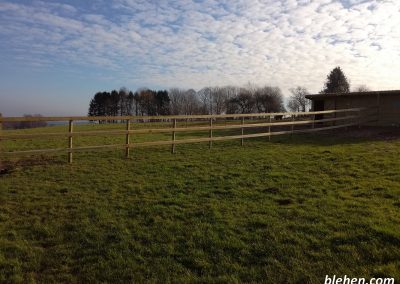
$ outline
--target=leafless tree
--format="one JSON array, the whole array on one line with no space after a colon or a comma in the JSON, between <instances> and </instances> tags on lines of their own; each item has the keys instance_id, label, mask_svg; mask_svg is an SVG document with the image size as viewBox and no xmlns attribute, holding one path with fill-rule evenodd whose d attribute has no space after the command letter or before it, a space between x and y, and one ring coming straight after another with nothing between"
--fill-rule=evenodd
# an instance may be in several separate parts
<instances>
[{"instance_id":1,"label":"leafless tree","mask_svg":"<svg viewBox=\"0 0 400 284\"><path fill-rule=\"evenodd\" d=\"M184 92L183 107L183 114L188 115L193 115L199 113L201 108L199 99L198 99L196 91L192 89L190 89Z\"/></svg>"},{"instance_id":2,"label":"leafless tree","mask_svg":"<svg viewBox=\"0 0 400 284\"><path fill-rule=\"evenodd\" d=\"M298 87L290 89L290 91L292 94L289 99L287 105L289 109L293 112L306 112L310 104L310 102L305 96L309 94L309 93L306 88L299 86Z\"/></svg>"},{"instance_id":3,"label":"leafless tree","mask_svg":"<svg viewBox=\"0 0 400 284\"><path fill-rule=\"evenodd\" d=\"M172 115L178 115L183 114L184 110L185 98L185 90L177 88L172 88L169 90L170 106L170 111Z\"/></svg>"},{"instance_id":4,"label":"leafless tree","mask_svg":"<svg viewBox=\"0 0 400 284\"><path fill-rule=\"evenodd\" d=\"M364 84L357 86L354 90L354 92L368 92L372 90L367 86Z\"/></svg>"},{"instance_id":5,"label":"leafless tree","mask_svg":"<svg viewBox=\"0 0 400 284\"><path fill-rule=\"evenodd\" d=\"M201 103L201 113L204 114L212 114L213 110L212 109L212 91L210 87L205 87L198 91L198 93L197 93Z\"/></svg>"},{"instance_id":6,"label":"leafless tree","mask_svg":"<svg viewBox=\"0 0 400 284\"><path fill-rule=\"evenodd\" d=\"M170 106L171 114L176 115L192 115L201 112L201 103L199 99L195 90L191 89L187 90L177 88L173 88L169 90Z\"/></svg>"}]
</instances>

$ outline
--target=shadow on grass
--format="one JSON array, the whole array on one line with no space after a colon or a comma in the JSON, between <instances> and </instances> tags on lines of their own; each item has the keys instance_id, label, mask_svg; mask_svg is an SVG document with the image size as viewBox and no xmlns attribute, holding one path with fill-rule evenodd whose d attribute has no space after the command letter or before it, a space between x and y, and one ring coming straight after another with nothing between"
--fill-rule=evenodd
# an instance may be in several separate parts
<instances>
[{"instance_id":1,"label":"shadow on grass","mask_svg":"<svg viewBox=\"0 0 400 284\"><path fill-rule=\"evenodd\" d=\"M287 135L271 136L271 142L273 143L299 145L305 145L328 146L344 144L355 144L368 142L400 140L400 127L350 127L346 129L329 130L312 133L299 133L291 135ZM274 131L280 131L279 129Z\"/></svg>"}]
</instances>

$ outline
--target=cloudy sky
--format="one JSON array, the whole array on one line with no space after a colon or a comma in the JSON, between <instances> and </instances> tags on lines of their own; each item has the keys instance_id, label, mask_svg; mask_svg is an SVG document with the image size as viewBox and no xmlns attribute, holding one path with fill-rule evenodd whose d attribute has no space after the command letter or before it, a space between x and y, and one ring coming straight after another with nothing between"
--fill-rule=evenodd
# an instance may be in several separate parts
<instances>
[{"instance_id":1,"label":"cloudy sky","mask_svg":"<svg viewBox=\"0 0 400 284\"><path fill-rule=\"evenodd\" d=\"M400 89L400 0L344 0L340 1L324 0L262 0L226 0L220 1L204 0L147 0L103 0L39 1L0 0L0 111L5 115L21 115L25 113L41 113L47 115L78 115L86 113L89 100L96 91L117 89L123 86L133 90L140 87L161 88L178 87L199 89L205 86L220 85L243 85L249 82L257 84L279 86L285 95L289 95L289 89L298 85L308 88L310 92L319 92L322 88L327 75L335 66L341 66L353 86L365 84L374 90L387 89Z\"/></svg>"}]
</instances>

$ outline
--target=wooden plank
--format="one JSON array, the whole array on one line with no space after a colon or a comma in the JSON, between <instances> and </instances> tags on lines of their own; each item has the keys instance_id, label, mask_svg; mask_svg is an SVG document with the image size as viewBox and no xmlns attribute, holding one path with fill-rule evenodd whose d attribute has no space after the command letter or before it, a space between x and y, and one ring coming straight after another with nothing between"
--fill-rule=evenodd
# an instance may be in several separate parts
<instances>
[{"instance_id":1,"label":"wooden plank","mask_svg":"<svg viewBox=\"0 0 400 284\"><path fill-rule=\"evenodd\" d=\"M130 143L129 146L132 147L157 146L161 145L180 144L203 142L216 141L235 140L233 139L252 138L269 136L274 136L287 134L291 134L291 131L281 131L277 132L271 132L241 135L228 136L200 138L179 140L155 141L148 142ZM72 152L94 150L100 149L121 148L121 149L126 148L126 144L113 144L109 145L104 145L81 147L67 148L49 149L45 149L22 151L3 152L3 154L10 155L27 154L41 154L46 153L61 152L63 151ZM294 130L294 133L304 133L321 131L334 129L351 126L357 125L359 123L351 123L340 125L319 128L298 130Z\"/></svg>"},{"instance_id":2,"label":"wooden plank","mask_svg":"<svg viewBox=\"0 0 400 284\"><path fill-rule=\"evenodd\" d=\"M113 135L123 135L128 133L128 130L109 130L107 131L82 131L70 133L69 132L51 133L43 133L21 134L13 134L3 135L1 139L18 139L41 138L63 137L76 136L90 136ZM314 123L314 120L303 120L301 121L276 122L264 123L255 123L242 125L242 124L215 126L213 124L212 129L214 130L248 128L271 126L289 126L293 124L298 125ZM163 128L145 129L141 129L129 130L129 135L130 134L143 134L158 133L177 132L204 131L211 130L210 126L194 126L196 127L172 128ZM344 120L355 118L359 116L353 115L349 116L335 118L331 118L318 120L318 122L324 122Z\"/></svg>"},{"instance_id":3,"label":"wooden plank","mask_svg":"<svg viewBox=\"0 0 400 284\"><path fill-rule=\"evenodd\" d=\"M162 120L175 119L179 120L188 119L198 119L221 118L231 118L254 117L261 117L271 115L275 116L280 115L287 115L285 116L293 115L297 116L301 115L324 114L334 113L349 112L356 112L366 108L352 108L350 109L330 110L311 112L291 112L269 113L238 114L210 115L195 115L161 116L98 116L94 117L88 116L79 116L57 117L4 117L0 118L0 121L4 122L27 121L71 121L69 120L78 121L123 121L129 119L133 120L137 119L146 120Z\"/></svg>"}]
</instances>

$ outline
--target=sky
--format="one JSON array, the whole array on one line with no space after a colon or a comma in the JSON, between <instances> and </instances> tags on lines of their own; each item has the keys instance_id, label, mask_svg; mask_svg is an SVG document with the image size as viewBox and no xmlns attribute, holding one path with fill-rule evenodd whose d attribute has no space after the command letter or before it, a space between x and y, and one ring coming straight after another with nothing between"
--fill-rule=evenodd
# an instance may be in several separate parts
<instances>
[{"instance_id":1,"label":"sky","mask_svg":"<svg viewBox=\"0 0 400 284\"><path fill-rule=\"evenodd\" d=\"M0 0L0 111L5 116L19 116L25 113L39 113L45 115L85 115L91 97L98 91L117 89L124 86L132 90L143 87L158 89L167 89L173 87L200 89L205 86L244 85L250 82L257 85L279 86L286 97L290 95L290 88L304 86L312 93L317 93L322 89L327 76L334 67L340 66L349 80L352 87L364 84L373 90L400 89L400 0L317 0L288 0L284 1L270 0L180 0L106 0L36 1Z\"/></svg>"}]
</instances>

